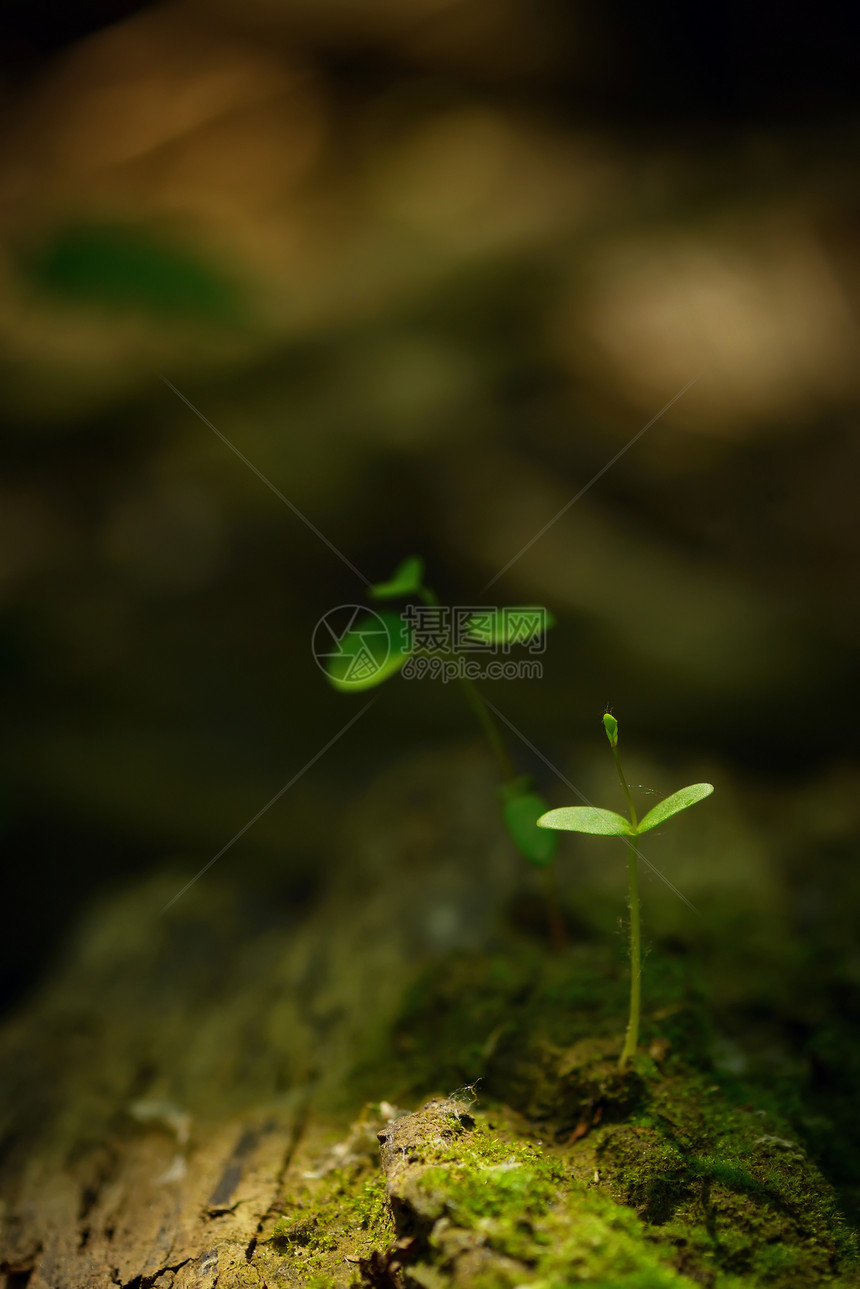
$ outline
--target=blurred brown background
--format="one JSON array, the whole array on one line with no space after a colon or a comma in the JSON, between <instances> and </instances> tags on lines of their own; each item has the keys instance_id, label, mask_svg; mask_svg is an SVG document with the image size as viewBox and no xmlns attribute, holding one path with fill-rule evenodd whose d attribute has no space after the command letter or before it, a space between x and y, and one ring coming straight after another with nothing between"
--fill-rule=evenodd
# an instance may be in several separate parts
<instances>
[{"instance_id":1,"label":"blurred brown background","mask_svg":"<svg viewBox=\"0 0 860 1289\"><path fill-rule=\"evenodd\" d=\"M0 259L4 465L0 506L5 757L0 814L6 857L6 999L21 996L90 895L168 862L189 877L340 729L356 707L327 689L309 651L314 624L331 606L363 599L363 584L159 378L163 374L372 582L417 550L446 602L545 602L557 616L542 682L488 686L493 701L552 759L575 740L602 756L599 714L611 703L630 740L668 766L704 757L767 794L822 785L839 848L855 837L857 594L857 106L850 33L838 6L646 6L553 0L275 0L144 5L105 1L55 10L44 4L12 6L2 38ZM421 744L445 746L474 732L458 696L428 683L387 687L377 705L220 862L239 899L260 900L261 919L310 897L333 862L333 823L373 775ZM480 589L694 377L696 382L487 593Z\"/></svg>"}]
</instances>

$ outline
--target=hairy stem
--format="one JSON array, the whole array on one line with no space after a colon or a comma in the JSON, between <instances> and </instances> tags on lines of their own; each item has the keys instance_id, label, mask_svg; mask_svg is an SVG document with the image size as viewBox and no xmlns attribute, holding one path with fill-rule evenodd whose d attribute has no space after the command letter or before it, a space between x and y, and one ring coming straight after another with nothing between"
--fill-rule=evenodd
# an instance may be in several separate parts
<instances>
[{"instance_id":1,"label":"hairy stem","mask_svg":"<svg viewBox=\"0 0 860 1289\"><path fill-rule=\"evenodd\" d=\"M619 1063L619 1070L623 1072L637 1050L641 1009L641 937L638 858L635 841L632 837L628 842L628 898L630 918L630 963L631 977L630 1010L624 1044Z\"/></svg>"},{"instance_id":2,"label":"hairy stem","mask_svg":"<svg viewBox=\"0 0 860 1289\"><path fill-rule=\"evenodd\" d=\"M624 793L628 808L631 822L635 828L638 824L638 820L630 789L622 769L620 755L616 745L612 750L618 776Z\"/></svg>"},{"instance_id":3,"label":"hairy stem","mask_svg":"<svg viewBox=\"0 0 860 1289\"><path fill-rule=\"evenodd\" d=\"M637 1050L641 1010L641 933L638 858L634 837L628 840L628 902L630 918L630 965L631 977L630 1010L624 1044L619 1062L619 1070L623 1072ZM622 768L620 756L617 745L612 750L617 772L627 803L631 822L634 828L639 824L631 792Z\"/></svg>"}]
</instances>

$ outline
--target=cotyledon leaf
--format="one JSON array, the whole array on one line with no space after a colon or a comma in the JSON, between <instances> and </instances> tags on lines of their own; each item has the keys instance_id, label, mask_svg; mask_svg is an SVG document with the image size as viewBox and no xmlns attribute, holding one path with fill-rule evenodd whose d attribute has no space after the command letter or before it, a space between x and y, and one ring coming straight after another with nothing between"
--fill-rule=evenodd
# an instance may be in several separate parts
<instances>
[{"instance_id":1,"label":"cotyledon leaf","mask_svg":"<svg viewBox=\"0 0 860 1289\"><path fill-rule=\"evenodd\" d=\"M611 811L592 807L562 807L548 812L537 820L538 827L597 835L626 837L635 835L635 831L629 821L621 815Z\"/></svg>"},{"instance_id":2,"label":"cotyledon leaf","mask_svg":"<svg viewBox=\"0 0 860 1289\"><path fill-rule=\"evenodd\" d=\"M662 823L667 819L709 796L714 790L713 784L705 783L699 783L684 788L672 794L659 803L646 814L639 823L637 833L641 834L650 830Z\"/></svg>"}]
</instances>

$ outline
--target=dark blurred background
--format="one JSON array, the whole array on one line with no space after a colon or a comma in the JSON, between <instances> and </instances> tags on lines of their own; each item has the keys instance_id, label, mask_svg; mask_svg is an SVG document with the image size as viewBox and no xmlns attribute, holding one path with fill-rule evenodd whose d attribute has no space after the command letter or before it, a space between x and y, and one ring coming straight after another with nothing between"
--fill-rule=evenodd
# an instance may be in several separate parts
<instances>
[{"instance_id":1,"label":"dark blurred background","mask_svg":"<svg viewBox=\"0 0 860 1289\"><path fill-rule=\"evenodd\" d=\"M0 804L5 869L4 1004L17 1000L47 967L78 911L97 894L168 863L182 880L193 874L339 731L360 702L329 691L309 651L314 623L332 606L364 599L363 582L160 379L169 381L372 582L418 551L445 602L546 603L556 615L542 682L488 685L493 702L551 759L564 759L573 740L603 756L599 714L612 704L631 742L665 766L706 762L773 803L823 801L794 809L784 837L799 870L857 863L857 484L858 91L852 34L840 6L657 6L548 0L309 0L144 4L104 0L57 9L44 3L7 6L2 39L0 398L4 436L0 536L4 756ZM388 685L377 704L221 859L221 880L265 891L268 905L309 898L334 861L334 825L372 776L415 749L473 737L469 714L449 685ZM693 378L697 381L487 592L482 587ZM856 1006L860 964L843 956L842 975Z\"/></svg>"}]
</instances>

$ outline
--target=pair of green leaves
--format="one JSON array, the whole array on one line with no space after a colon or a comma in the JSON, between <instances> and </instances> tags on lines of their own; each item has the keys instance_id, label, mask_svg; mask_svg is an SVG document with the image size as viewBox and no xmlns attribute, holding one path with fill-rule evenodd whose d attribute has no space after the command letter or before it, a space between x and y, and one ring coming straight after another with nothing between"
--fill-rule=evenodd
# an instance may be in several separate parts
<instances>
[{"instance_id":1,"label":"pair of green leaves","mask_svg":"<svg viewBox=\"0 0 860 1289\"><path fill-rule=\"evenodd\" d=\"M686 809L707 797L714 791L713 784L699 783L684 788L670 795L648 812L637 825L616 812L593 807L565 807L548 811L536 822L539 828L627 838L639 836L658 826L674 815Z\"/></svg>"}]
</instances>

